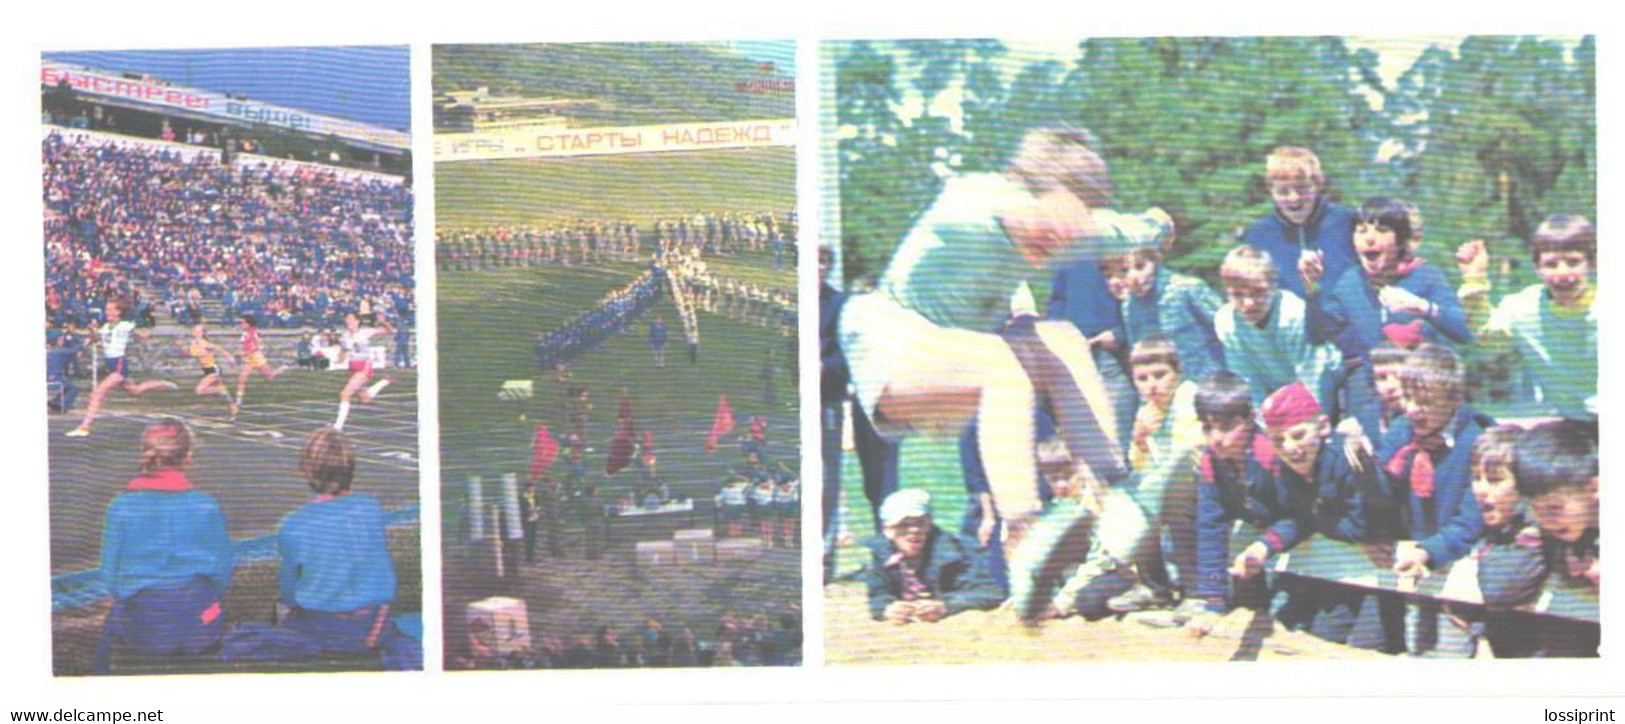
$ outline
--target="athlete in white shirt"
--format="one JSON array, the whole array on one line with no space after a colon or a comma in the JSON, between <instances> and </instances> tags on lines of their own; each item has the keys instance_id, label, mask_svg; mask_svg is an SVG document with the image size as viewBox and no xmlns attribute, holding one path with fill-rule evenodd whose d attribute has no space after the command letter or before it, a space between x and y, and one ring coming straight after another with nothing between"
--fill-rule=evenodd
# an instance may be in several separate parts
<instances>
[{"instance_id":1,"label":"athlete in white shirt","mask_svg":"<svg viewBox=\"0 0 1625 724\"><path fill-rule=\"evenodd\" d=\"M388 327L361 327L358 316L352 313L345 317L346 329L340 336L340 361L348 363L349 378L341 393L338 415L333 427L342 431L348 416L352 399L364 403L369 402L383 389L392 382L388 379L382 379L370 386L366 386L373 376L371 338L380 331L389 331Z\"/></svg>"},{"instance_id":2,"label":"athlete in white shirt","mask_svg":"<svg viewBox=\"0 0 1625 724\"><path fill-rule=\"evenodd\" d=\"M84 437L90 434L92 425L106 396L115 387L121 388L133 396L139 396L150 390L157 389L175 390L179 388L175 383L165 380L152 380L138 384L129 379L125 357L127 347L132 338L144 340L149 336L146 331L138 331L134 322L124 319L127 312L124 301L115 301L107 305L107 321L95 333L103 351L105 376L93 391L82 424L65 434L70 437Z\"/></svg>"}]
</instances>

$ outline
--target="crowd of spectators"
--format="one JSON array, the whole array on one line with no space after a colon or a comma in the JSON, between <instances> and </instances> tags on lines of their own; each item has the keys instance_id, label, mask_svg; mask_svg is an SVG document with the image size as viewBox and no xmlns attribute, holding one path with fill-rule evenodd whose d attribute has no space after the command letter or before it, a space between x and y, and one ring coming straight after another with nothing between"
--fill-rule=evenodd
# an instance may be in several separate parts
<instances>
[{"instance_id":1,"label":"crowd of spectators","mask_svg":"<svg viewBox=\"0 0 1625 724\"><path fill-rule=\"evenodd\" d=\"M665 624L652 616L636 627L620 630L607 625L572 635L546 635L527 650L498 655L489 639L489 625L477 620L469 629L470 656L454 661L460 668L501 669L687 668L741 666L791 666L800 664L802 657L801 613L797 604L787 603L775 617L764 611L752 615L728 613L719 616L711 638L700 638L688 624Z\"/></svg>"},{"instance_id":2,"label":"crowd of spectators","mask_svg":"<svg viewBox=\"0 0 1625 724\"><path fill-rule=\"evenodd\" d=\"M228 166L212 151L185 152L161 144L82 134L51 133L43 140L47 316L51 325L84 327L100 323L107 300L119 295L134 295L136 320L156 324L155 305L183 324L204 322L206 299L220 301L222 322L253 313L265 327L335 326L347 313L413 319L412 189L391 178L317 166L245 157ZM156 305L140 293L162 294Z\"/></svg>"},{"instance_id":3,"label":"crowd of spectators","mask_svg":"<svg viewBox=\"0 0 1625 724\"><path fill-rule=\"evenodd\" d=\"M1055 269L1045 323L1019 278L998 279L976 243L1009 252L1008 219L989 214L988 233L965 231L989 178L955 179L903 244L875 295L845 299L825 283L821 299L826 467L840 471L841 406L854 394L853 434L876 522L866 577L872 617L895 624L930 623L965 610L994 608L1007 599L1028 620L1132 614L1148 626L1185 628L1193 636L1240 632L1260 613L1281 627L1351 647L1425 657L1597 656L1600 628L1593 617L1540 617L1550 596L1594 597L1600 585L1597 379L1596 228L1585 215L1551 213L1518 249L1503 242L1452 239L1458 283L1417 251L1424 236L1422 211L1407 200L1377 196L1349 208L1327 199L1320 161L1309 149L1282 147L1269 154L1264 170L1274 204L1224 255L1217 288L1164 263L1175 227L1167 214L1147 212L1143 235L1129 248ZM929 373L882 367L907 357L880 353L876 335L901 335L915 346L929 346L921 317L993 323L1018 358L1040 325L1072 324L1087 343L1102 396L1044 387L1044 375L1018 360L1043 402L1003 417L979 407L982 419L1032 419L1032 438L1012 437L1010 424L972 422L959 440L967 515L957 529L934 518L927 491L898 483L896 444L875 431L911 427L906 404L865 397L865 381L930 385ZM1509 354L1530 384L1497 420L1469 397L1469 362L1484 354ZM1022 538L1077 558L1051 579L1039 575ZM1513 288L1490 272L1510 254L1532 262L1539 282ZM1047 523L1086 519L1086 540L1068 542ZM1354 548L1384 551L1378 568L1360 554L1336 559ZM1121 224L1130 215L1096 211L1094 221ZM1430 576L1474 592L1425 588ZM988 442L1028 442L1016 457ZM1346 582L1391 575L1381 587ZM1318 557L1325 570L1294 570Z\"/></svg>"}]
</instances>

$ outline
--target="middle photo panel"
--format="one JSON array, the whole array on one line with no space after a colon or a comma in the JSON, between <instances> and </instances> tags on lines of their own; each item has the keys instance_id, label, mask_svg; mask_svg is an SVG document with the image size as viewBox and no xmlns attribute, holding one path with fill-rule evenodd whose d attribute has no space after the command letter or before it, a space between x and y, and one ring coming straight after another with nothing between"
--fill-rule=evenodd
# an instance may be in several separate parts
<instances>
[{"instance_id":1,"label":"middle photo panel","mask_svg":"<svg viewBox=\"0 0 1625 724\"><path fill-rule=\"evenodd\" d=\"M433 51L445 656L447 670L799 665L802 657L798 400L793 42L439 45Z\"/></svg>"}]
</instances>

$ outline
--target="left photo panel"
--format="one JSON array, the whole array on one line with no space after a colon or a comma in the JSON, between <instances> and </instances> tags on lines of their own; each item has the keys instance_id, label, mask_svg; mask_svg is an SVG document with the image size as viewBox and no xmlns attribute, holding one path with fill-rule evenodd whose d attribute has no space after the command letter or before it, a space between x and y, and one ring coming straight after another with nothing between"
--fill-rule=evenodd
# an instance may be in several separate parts
<instances>
[{"instance_id":1,"label":"left photo panel","mask_svg":"<svg viewBox=\"0 0 1625 724\"><path fill-rule=\"evenodd\" d=\"M409 670L422 669L422 568L419 523L418 416L409 50L408 46L49 52L40 59L53 669L57 676Z\"/></svg>"}]
</instances>

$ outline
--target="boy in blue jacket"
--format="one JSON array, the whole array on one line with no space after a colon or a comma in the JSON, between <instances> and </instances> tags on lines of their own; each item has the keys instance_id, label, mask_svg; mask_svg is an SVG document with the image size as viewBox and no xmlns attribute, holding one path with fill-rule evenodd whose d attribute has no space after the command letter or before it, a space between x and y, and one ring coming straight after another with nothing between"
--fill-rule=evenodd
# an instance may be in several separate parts
<instances>
[{"instance_id":1,"label":"boy in blue jacket","mask_svg":"<svg viewBox=\"0 0 1625 724\"><path fill-rule=\"evenodd\" d=\"M1127 333L1123 326L1119 300L1110 292L1105 278L1095 260L1083 260L1068 264L1057 271L1051 282L1051 291L1046 310L1047 319L1071 321L1089 343L1095 365L1111 398L1116 420L1118 441L1126 445L1131 435L1131 427L1139 402L1127 370Z\"/></svg>"},{"instance_id":2,"label":"boy in blue jacket","mask_svg":"<svg viewBox=\"0 0 1625 724\"><path fill-rule=\"evenodd\" d=\"M1582 421L1560 420L1538 424L1521 435L1512 467L1518 493L1527 500L1539 532L1537 537L1545 574L1528 580L1522 592L1509 592L1509 598L1530 599L1548 579L1595 593L1599 589L1601 576L1597 428ZM1601 631L1598 625L1548 618L1543 621L1538 655L1548 657L1597 657Z\"/></svg>"},{"instance_id":3,"label":"boy in blue jacket","mask_svg":"<svg viewBox=\"0 0 1625 724\"><path fill-rule=\"evenodd\" d=\"M1331 281L1315 277L1312 271L1306 272L1310 312L1316 341L1332 340L1347 358L1364 360L1383 338L1383 328L1390 323L1407 324L1420 320L1426 341L1462 345L1474 342L1465 310L1443 272L1412 253L1422 234L1411 204L1395 199L1374 197L1361 206L1353 240L1360 267L1353 273L1346 273ZM1322 288L1322 280L1330 284Z\"/></svg>"},{"instance_id":4,"label":"boy in blue jacket","mask_svg":"<svg viewBox=\"0 0 1625 724\"><path fill-rule=\"evenodd\" d=\"M1191 617L1184 626L1195 635L1207 635L1223 613L1254 597L1266 559L1291 548L1312 532L1310 509L1315 491L1286 488L1276 473L1275 454L1268 437L1256 427L1249 383L1232 373L1222 372L1200 383L1195 404L1209 445L1201 460L1198 486L1196 578L1192 605L1180 607ZM1238 520L1260 531L1259 537L1232 560L1229 555L1229 535ZM1249 584L1256 590L1249 592L1235 584ZM1195 605L1203 605L1203 611L1195 612Z\"/></svg>"},{"instance_id":5,"label":"boy in blue jacket","mask_svg":"<svg viewBox=\"0 0 1625 724\"><path fill-rule=\"evenodd\" d=\"M1483 518L1476 498L1471 493L1471 452L1479 436L1495 422L1464 404L1465 368L1456 352L1445 345L1423 344L1408 356L1400 373L1407 416L1394 422L1378 448L1377 459L1386 489L1397 507L1399 536L1394 555L1393 571L1403 578L1424 576L1465 556L1483 531ZM1419 655L1436 650L1439 605L1426 601L1402 605L1397 594L1378 594L1378 606L1383 613L1382 649ZM1394 619L1403 614L1404 622Z\"/></svg>"},{"instance_id":6,"label":"boy in blue jacket","mask_svg":"<svg viewBox=\"0 0 1625 724\"><path fill-rule=\"evenodd\" d=\"M1164 265L1162 248L1144 247L1131 253L1102 257L1099 267L1111 293L1121 301L1121 314L1126 337L1123 344L1130 349L1151 334L1159 333L1175 341L1187 377L1200 380L1225 369L1224 349L1216 334L1214 319L1224 302L1215 291L1199 278L1176 273Z\"/></svg>"},{"instance_id":7,"label":"boy in blue jacket","mask_svg":"<svg viewBox=\"0 0 1625 724\"><path fill-rule=\"evenodd\" d=\"M1277 269L1281 287L1302 298L1307 294L1302 268L1308 267L1314 276L1329 285L1357 264L1352 241L1356 213L1350 208L1332 203L1324 197L1325 182L1318 156L1308 149L1292 147L1278 147L1266 159L1266 177L1275 211L1253 224L1243 235L1244 244L1269 254Z\"/></svg>"},{"instance_id":8,"label":"boy in blue jacket","mask_svg":"<svg viewBox=\"0 0 1625 724\"><path fill-rule=\"evenodd\" d=\"M1376 455L1398 505L1405 534L1416 545L1396 554L1395 571L1401 575L1422 574L1426 569L1442 567L1462 557L1482 532L1482 517L1475 498L1470 493L1471 472L1469 462L1472 446L1481 433L1494 425L1493 420L1464 404L1465 367L1453 349L1442 345L1424 344L1408 356L1400 374L1408 416L1393 422Z\"/></svg>"},{"instance_id":9,"label":"boy in blue jacket","mask_svg":"<svg viewBox=\"0 0 1625 724\"><path fill-rule=\"evenodd\" d=\"M301 454L300 468L316 498L284 518L278 532L280 600L291 609L285 624L320 644L322 651L363 654L380 646L389 622L390 606L396 594L397 580L392 557L387 547L385 517L381 504L373 496L351 493L356 451L341 431L327 427L309 437Z\"/></svg>"}]
</instances>

